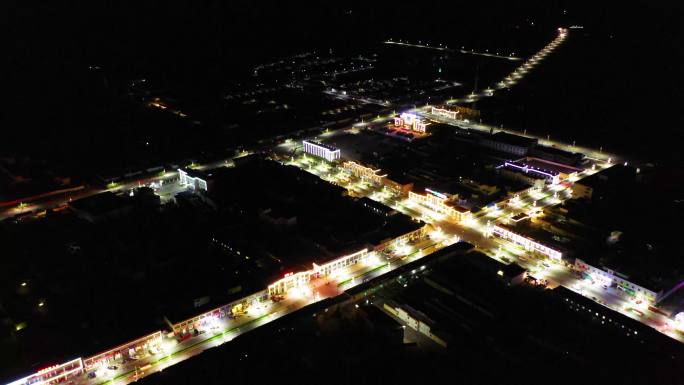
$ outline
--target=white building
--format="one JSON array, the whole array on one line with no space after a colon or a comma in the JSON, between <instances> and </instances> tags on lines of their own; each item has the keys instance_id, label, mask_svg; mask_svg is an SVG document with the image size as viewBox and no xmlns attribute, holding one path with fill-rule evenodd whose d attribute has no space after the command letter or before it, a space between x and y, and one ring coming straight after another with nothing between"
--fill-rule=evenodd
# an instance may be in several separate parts
<instances>
[{"instance_id":1,"label":"white building","mask_svg":"<svg viewBox=\"0 0 684 385\"><path fill-rule=\"evenodd\" d=\"M179 181L181 185L189 187L196 190L202 190L207 191L208 188L207 181L196 174L192 173L192 171L186 171L179 168Z\"/></svg>"},{"instance_id":2,"label":"white building","mask_svg":"<svg viewBox=\"0 0 684 385\"><path fill-rule=\"evenodd\" d=\"M535 251L554 259L561 260L562 256L562 252L561 252L543 244L531 238L515 233L503 225L495 225L493 231L493 233L501 238L509 240L524 247L527 251Z\"/></svg>"},{"instance_id":3,"label":"white building","mask_svg":"<svg viewBox=\"0 0 684 385\"><path fill-rule=\"evenodd\" d=\"M599 267L593 266L578 258L575 258L575 268L583 272L592 279L600 284L613 287L623 292L637 300L641 300L651 305L655 304L659 298L663 294L662 290L656 291L650 289L629 280L627 276L606 267Z\"/></svg>"},{"instance_id":4,"label":"white building","mask_svg":"<svg viewBox=\"0 0 684 385\"><path fill-rule=\"evenodd\" d=\"M394 125L406 129L413 131L422 133L426 133L429 122L424 122L420 117L415 114L409 113L403 113L398 117L394 117Z\"/></svg>"},{"instance_id":5,"label":"white building","mask_svg":"<svg viewBox=\"0 0 684 385\"><path fill-rule=\"evenodd\" d=\"M321 143L313 141L308 140L304 140L303 143L304 152L313 155L323 158L331 162L341 158L340 150L331 146Z\"/></svg>"},{"instance_id":6,"label":"white building","mask_svg":"<svg viewBox=\"0 0 684 385\"><path fill-rule=\"evenodd\" d=\"M454 120L457 118L458 111L452 111L450 110L433 107L431 109L431 113L434 115L445 117Z\"/></svg>"}]
</instances>

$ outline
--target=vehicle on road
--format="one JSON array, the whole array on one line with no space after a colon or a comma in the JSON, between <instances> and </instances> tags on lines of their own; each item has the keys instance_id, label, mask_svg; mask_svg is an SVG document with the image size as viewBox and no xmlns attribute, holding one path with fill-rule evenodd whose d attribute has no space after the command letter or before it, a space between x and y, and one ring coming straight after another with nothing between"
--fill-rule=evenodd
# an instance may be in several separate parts
<instances>
[{"instance_id":1,"label":"vehicle on road","mask_svg":"<svg viewBox=\"0 0 684 385\"><path fill-rule=\"evenodd\" d=\"M115 365L111 365L107 367L107 369L112 370L116 370L119 368Z\"/></svg>"},{"instance_id":2,"label":"vehicle on road","mask_svg":"<svg viewBox=\"0 0 684 385\"><path fill-rule=\"evenodd\" d=\"M88 373L87 377L93 379L91 378L95 378L97 376L96 372L92 372Z\"/></svg>"}]
</instances>

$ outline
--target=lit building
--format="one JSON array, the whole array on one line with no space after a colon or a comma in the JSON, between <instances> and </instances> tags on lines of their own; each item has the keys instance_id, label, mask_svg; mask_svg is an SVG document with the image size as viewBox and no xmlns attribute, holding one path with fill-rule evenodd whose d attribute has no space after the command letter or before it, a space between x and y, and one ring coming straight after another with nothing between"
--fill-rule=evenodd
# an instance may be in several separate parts
<instances>
[{"instance_id":1,"label":"lit building","mask_svg":"<svg viewBox=\"0 0 684 385\"><path fill-rule=\"evenodd\" d=\"M431 112L433 115L445 117L453 120L457 119L457 117L458 111L453 111L445 109L435 107L431 107Z\"/></svg>"},{"instance_id":2,"label":"lit building","mask_svg":"<svg viewBox=\"0 0 684 385\"><path fill-rule=\"evenodd\" d=\"M380 185L384 184L384 179L387 175L379 175L380 170L367 167L352 161L345 161L342 165L344 169L348 170L355 176L367 181L375 183Z\"/></svg>"},{"instance_id":3,"label":"lit building","mask_svg":"<svg viewBox=\"0 0 684 385\"><path fill-rule=\"evenodd\" d=\"M333 275L337 272L362 261L375 251L379 251L388 247L399 245L425 235L431 229L430 225L425 224L414 230L391 239L386 240L374 247L374 250L370 251L366 248L351 254L321 263L312 263L312 269L306 271L294 273L288 273L282 278L273 283L268 286L268 295L270 296L286 294L288 290L298 287L303 287L313 278Z\"/></svg>"},{"instance_id":4,"label":"lit building","mask_svg":"<svg viewBox=\"0 0 684 385\"><path fill-rule=\"evenodd\" d=\"M303 140L303 146L304 152L309 154L323 158L331 162L340 159L340 149L321 143L313 141L307 140Z\"/></svg>"},{"instance_id":5,"label":"lit building","mask_svg":"<svg viewBox=\"0 0 684 385\"><path fill-rule=\"evenodd\" d=\"M206 191L213 190L215 183L215 181L225 175L229 175L231 172L231 168L223 166L207 170L199 170L187 169L189 170L178 169L179 175L179 183L196 191ZM251 156L243 157L244 158L252 158Z\"/></svg>"},{"instance_id":6,"label":"lit building","mask_svg":"<svg viewBox=\"0 0 684 385\"><path fill-rule=\"evenodd\" d=\"M90 357L83 359L83 365L85 370L89 370L97 365L102 365L109 364L124 357L131 358L139 354L143 355L153 347L158 347L162 340L162 336L161 331L157 331L148 335L126 343Z\"/></svg>"},{"instance_id":7,"label":"lit building","mask_svg":"<svg viewBox=\"0 0 684 385\"><path fill-rule=\"evenodd\" d=\"M84 369L83 362L80 357L65 363L52 366L41 370L29 376L12 382L6 385L28 385L32 384L49 385L63 383L74 377L83 373Z\"/></svg>"},{"instance_id":8,"label":"lit building","mask_svg":"<svg viewBox=\"0 0 684 385\"><path fill-rule=\"evenodd\" d=\"M202 178L201 174L190 170L186 171L182 169L179 169L179 183L184 186L187 186L195 190L202 190L207 191L208 187L207 180Z\"/></svg>"},{"instance_id":9,"label":"lit building","mask_svg":"<svg viewBox=\"0 0 684 385\"><path fill-rule=\"evenodd\" d=\"M663 289L655 291L646 287L642 284L636 283L634 279L604 266L593 266L578 258L575 258L575 268L583 273L593 280L598 282L603 285L614 287L637 300L641 300L651 305L655 304L663 293Z\"/></svg>"},{"instance_id":10,"label":"lit building","mask_svg":"<svg viewBox=\"0 0 684 385\"><path fill-rule=\"evenodd\" d=\"M383 306L384 310L403 321L407 325L413 329L423 334L446 349L449 336L441 331L435 330L436 322L428 317L425 313L415 309L408 305L400 305L390 299Z\"/></svg>"},{"instance_id":11,"label":"lit building","mask_svg":"<svg viewBox=\"0 0 684 385\"><path fill-rule=\"evenodd\" d=\"M499 224L494 226L493 233L501 238L512 241L512 242L522 246L529 251L535 251L554 259L561 260L562 256L562 252L561 252L543 244L529 237L517 233L513 231L505 225Z\"/></svg>"},{"instance_id":12,"label":"lit building","mask_svg":"<svg viewBox=\"0 0 684 385\"><path fill-rule=\"evenodd\" d=\"M579 168L532 157L527 157L514 161L508 161L499 167L503 174L516 179L520 179L530 184L534 184L536 180L542 179L546 182L552 184L557 184L565 180L576 178L579 172L584 171Z\"/></svg>"},{"instance_id":13,"label":"lit building","mask_svg":"<svg viewBox=\"0 0 684 385\"><path fill-rule=\"evenodd\" d=\"M394 117L394 126L399 127L409 130L421 133L426 133L429 122L425 122L418 116L414 114L410 113L403 113L398 117Z\"/></svg>"},{"instance_id":14,"label":"lit building","mask_svg":"<svg viewBox=\"0 0 684 385\"><path fill-rule=\"evenodd\" d=\"M252 304L264 301L269 298L266 290L262 290L258 292L213 309L193 317L173 324L172 326L173 332L176 337L181 337L199 329L205 328L215 321L221 319L228 317L232 317L244 313Z\"/></svg>"},{"instance_id":15,"label":"lit building","mask_svg":"<svg viewBox=\"0 0 684 385\"><path fill-rule=\"evenodd\" d=\"M458 199L458 195L452 195L452 196L426 188L424 193L409 192L409 199L410 201L426 207L438 213L443 214L459 221L467 219L470 217L470 211L456 204L454 201Z\"/></svg>"}]
</instances>

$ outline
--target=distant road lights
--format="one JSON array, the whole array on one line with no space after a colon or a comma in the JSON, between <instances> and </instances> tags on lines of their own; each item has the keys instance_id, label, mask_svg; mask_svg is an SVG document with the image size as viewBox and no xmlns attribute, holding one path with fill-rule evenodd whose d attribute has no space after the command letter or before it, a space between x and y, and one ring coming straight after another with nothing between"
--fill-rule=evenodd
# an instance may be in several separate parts
<instances>
[{"instance_id":1,"label":"distant road lights","mask_svg":"<svg viewBox=\"0 0 684 385\"><path fill-rule=\"evenodd\" d=\"M43 307L45 306L45 302L44 301L40 301L38 304L38 307Z\"/></svg>"},{"instance_id":2,"label":"distant road lights","mask_svg":"<svg viewBox=\"0 0 684 385\"><path fill-rule=\"evenodd\" d=\"M27 285L27 283L25 282L23 282L19 285L22 287L28 286Z\"/></svg>"}]
</instances>

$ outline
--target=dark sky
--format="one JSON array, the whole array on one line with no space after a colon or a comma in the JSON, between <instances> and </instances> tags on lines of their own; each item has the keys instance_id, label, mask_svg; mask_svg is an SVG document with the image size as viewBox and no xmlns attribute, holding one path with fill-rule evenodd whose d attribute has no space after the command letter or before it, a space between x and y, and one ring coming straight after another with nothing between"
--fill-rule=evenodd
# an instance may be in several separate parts
<instances>
[{"instance_id":1,"label":"dark sky","mask_svg":"<svg viewBox=\"0 0 684 385\"><path fill-rule=\"evenodd\" d=\"M517 1L492 4L468 1L404 3L376 2L322 2L294 6L292 2L216 1L195 2L147 1L57 1L47 2L12 0L1 4L0 22L5 28L3 87L10 100L0 118L0 123L15 132L6 136L5 144L20 143L28 132L39 137L46 130L57 134L62 130L83 130L92 120L82 120L94 95L85 80L88 65L99 65L106 69L112 80L151 76L162 83L194 78L221 86L227 79L238 78L254 63L315 47L331 46L351 52L390 36L460 43L475 40L497 42L512 25L534 20L540 31L552 31L557 25L582 24L592 35L593 46L586 53L596 58L596 66L590 74L595 94L608 100L594 102L598 105L610 105L610 116L617 116L621 111L648 110L648 117L628 122L635 127L653 123L661 133L678 135L682 121L678 113L683 79L681 65L683 40L681 8L648 3L621 3L620 7L572 2Z\"/></svg>"}]
</instances>

